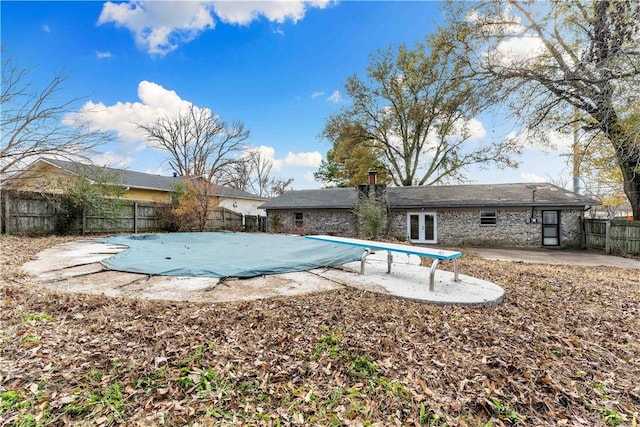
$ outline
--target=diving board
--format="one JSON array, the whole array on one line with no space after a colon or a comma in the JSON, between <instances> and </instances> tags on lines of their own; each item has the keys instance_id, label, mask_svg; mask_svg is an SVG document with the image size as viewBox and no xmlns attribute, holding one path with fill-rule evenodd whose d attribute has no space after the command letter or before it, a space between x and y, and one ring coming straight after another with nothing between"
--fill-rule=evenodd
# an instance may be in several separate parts
<instances>
[{"instance_id":1,"label":"diving board","mask_svg":"<svg viewBox=\"0 0 640 427\"><path fill-rule=\"evenodd\" d=\"M439 261L454 261L454 281L459 282L459 259L462 255L460 252L413 246L391 243L339 237L323 235L304 236L310 239L350 245L365 248L361 260L360 274L364 276L365 270L365 261L367 256L372 253L372 250L387 250L387 262L388 266L387 273L391 274L391 266L393 261L392 252L397 252L427 257L433 259L430 271L429 290L434 291L435 272L437 268Z\"/></svg>"}]
</instances>

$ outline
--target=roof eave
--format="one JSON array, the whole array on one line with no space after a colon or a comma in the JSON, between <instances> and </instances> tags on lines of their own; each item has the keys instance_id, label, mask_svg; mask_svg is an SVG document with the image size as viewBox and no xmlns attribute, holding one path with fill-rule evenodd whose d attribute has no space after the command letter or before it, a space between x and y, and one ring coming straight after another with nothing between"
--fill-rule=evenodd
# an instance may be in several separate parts
<instances>
[{"instance_id":1,"label":"roof eave","mask_svg":"<svg viewBox=\"0 0 640 427\"><path fill-rule=\"evenodd\" d=\"M324 205L320 206L316 205L310 206L311 205L305 206L306 205L298 206L267 206L261 205L260 208L268 210L291 210L324 209L353 209L354 205L344 205L328 206Z\"/></svg>"},{"instance_id":2,"label":"roof eave","mask_svg":"<svg viewBox=\"0 0 640 427\"><path fill-rule=\"evenodd\" d=\"M410 204L396 204L390 205L392 209L432 208L441 208L445 207L458 208L491 207L525 207L529 208L534 207L546 207L550 206L567 207L582 207L587 206L600 205L600 202L594 201L572 202L550 201L546 201L542 202L531 202L527 203L515 202L503 202L469 203L457 203L453 202Z\"/></svg>"}]
</instances>

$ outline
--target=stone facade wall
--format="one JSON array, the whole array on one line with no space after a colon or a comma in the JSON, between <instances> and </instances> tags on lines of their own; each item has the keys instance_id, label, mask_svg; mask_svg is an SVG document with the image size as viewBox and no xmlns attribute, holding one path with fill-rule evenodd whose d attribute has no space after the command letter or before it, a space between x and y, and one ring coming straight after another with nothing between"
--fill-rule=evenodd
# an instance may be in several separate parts
<instances>
[{"instance_id":1,"label":"stone facade wall","mask_svg":"<svg viewBox=\"0 0 640 427\"><path fill-rule=\"evenodd\" d=\"M480 225L480 208L456 208L454 209L429 209L424 212L435 212L437 216L437 243L446 246L479 246L537 248L542 247L542 223L538 222L531 223L532 212L530 208L482 208L483 211L490 210L497 210L496 225ZM267 211L268 231L273 232L300 234L326 234L347 237L358 237L357 219L349 209L332 209L328 210L271 210ZM563 209L550 207L543 210L560 210L560 248L582 247L582 225L583 211L578 209ZM389 216L389 237L407 241L407 212L420 212L416 210L392 210ZM302 225L295 223L295 213L302 213ZM534 209L533 217L542 218L542 210Z\"/></svg>"},{"instance_id":2,"label":"stone facade wall","mask_svg":"<svg viewBox=\"0 0 640 427\"><path fill-rule=\"evenodd\" d=\"M438 209L429 211L437 213L437 243L446 246L485 246L506 247L537 248L542 246L542 224L539 222L531 223L532 211L528 208L481 208L468 208L464 209ZM560 247L580 247L582 235L581 228L582 210L563 210L551 208L546 208L543 210L560 210ZM412 210L393 210L390 219L390 236L407 241L407 212L419 212ZM495 225L480 225L480 211L495 210L497 214ZM533 217L540 218L543 214L539 208L533 211Z\"/></svg>"},{"instance_id":3,"label":"stone facade wall","mask_svg":"<svg viewBox=\"0 0 640 427\"><path fill-rule=\"evenodd\" d=\"M584 247L583 240L584 242L583 228L584 210L564 210L560 212L560 233L561 247L581 248Z\"/></svg>"},{"instance_id":4,"label":"stone facade wall","mask_svg":"<svg viewBox=\"0 0 640 427\"><path fill-rule=\"evenodd\" d=\"M357 221L355 215L348 209L306 210L267 210L267 230L270 232L300 234L323 234L340 236L345 237L357 237ZM302 214L302 223L296 223L296 214Z\"/></svg>"}]
</instances>

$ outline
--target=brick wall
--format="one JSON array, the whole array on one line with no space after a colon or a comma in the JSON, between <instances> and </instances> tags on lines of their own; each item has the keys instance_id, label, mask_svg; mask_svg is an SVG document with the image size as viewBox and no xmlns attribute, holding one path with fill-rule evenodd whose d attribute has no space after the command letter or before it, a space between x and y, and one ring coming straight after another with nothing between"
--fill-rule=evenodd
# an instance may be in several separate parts
<instances>
[{"instance_id":1,"label":"brick wall","mask_svg":"<svg viewBox=\"0 0 640 427\"><path fill-rule=\"evenodd\" d=\"M349 209L329 209L325 210L267 210L267 223L268 231L281 233L304 234L326 234L347 237L357 237L357 222L354 214ZM302 214L302 219L301 223L296 221L296 214Z\"/></svg>"},{"instance_id":2,"label":"brick wall","mask_svg":"<svg viewBox=\"0 0 640 427\"><path fill-rule=\"evenodd\" d=\"M537 248L542 246L542 224L529 222L532 212L530 208L519 208L497 209L496 225L480 225L480 208L458 208L454 209L434 209L428 211L437 213L437 243L446 246L481 246ZM327 234L348 237L357 237L357 220L349 209L332 209L330 210L269 210L267 214L269 231L274 232L301 234ZM544 210L560 210L560 243L562 248L581 247L581 232L582 210L563 210L550 208ZM392 210L389 216L389 237L407 241L407 210ZM302 213L302 224L295 224L295 213ZM533 217L542 217L542 211L537 208L533 213ZM274 222L276 215L280 218ZM276 221L278 227L274 227Z\"/></svg>"},{"instance_id":3,"label":"brick wall","mask_svg":"<svg viewBox=\"0 0 640 427\"><path fill-rule=\"evenodd\" d=\"M437 215L437 243L447 246L485 246L508 247L542 247L542 223L530 223L532 212L530 208L519 208L497 209L496 225L480 225L480 209L475 208L467 209L440 209L434 210ZM582 210L561 210L560 215L560 241L561 247L581 247L581 228ZM407 210L393 210L390 221L391 236L407 240ZM533 217L541 217L541 210L537 209L533 212Z\"/></svg>"}]
</instances>

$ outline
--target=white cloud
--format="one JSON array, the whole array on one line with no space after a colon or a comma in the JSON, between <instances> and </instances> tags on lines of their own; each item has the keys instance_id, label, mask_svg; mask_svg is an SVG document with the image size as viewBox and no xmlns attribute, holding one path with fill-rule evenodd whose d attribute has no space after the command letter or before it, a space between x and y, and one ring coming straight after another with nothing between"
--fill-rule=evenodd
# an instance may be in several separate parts
<instances>
[{"instance_id":1,"label":"white cloud","mask_svg":"<svg viewBox=\"0 0 640 427\"><path fill-rule=\"evenodd\" d=\"M96 51L96 57L99 59L111 58L113 56L111 52L107 51Z\"/></svg>"},{"instance_id":2,"label":"white cloud","mask_svg":"<svg viewBox=\"0 0 640 427\"><path fill-rule=\"evenodd\" d=\"M522 147L544 152L553 151L568 152L571 148L573 144L573 135L555 130L538 128L535 132L525 130L520 132L512 131L504 138L518 144Z\"/></svg>"},{"instance_id":3,"label":"white cloud","mask_svg":"<svg viewBox=\"0 0 640 427\"><path fill-rule=\"evenodd\" d=\"M106 2L98 19L98 25L109 23L129 29L134 35L137 44L151 54L164 55L174 50L181 44L191 41L203 31L214 28L215 24L212 14L212 5L206 2L200 2L182 1L178 2L152 1L137 1L125 3L118 3Z\"/></svg>"},{"instance_id":4,"label":"white cloud","mask_svg":"<svg viewBox=\"0 0 640 427\"><path fill-rule=\"evenodd\" d=\"M273 162L273 172L280 172L287 168L318 168L322 160L322 155L319 151L309 152L304 152L298 153L288 152L287 156L283 159L275 159L275 152L274 148L261 146L259 148L262 153L269 155Z\"/></svg>"},{"instance_id":5,"label":"white cloud","mask_svg":"<svg viewBox=\"0 0 640 427\"><path fill-rule=\"evenodd\" d=\"M284 159L280 159L276 158L276 152L273 147L261 145L257 147L251 147L245 151L245 156L249 152L259 151L263 159L271 160L273 165L272 171L277 173L283 171L284 168L318 168L322 160L322 155L319 151L309 152L294 153L290 151Z\"/></svg>"},{"instance_id":6,"label":"white cloud","mask_svg":"<svg viewBox=\"0 0 640 427\"><path fill-rule=\"evenodd\" d=\"M146 173L156 175L162 175L167 176L167 171L163 170L161 167L154 169L148 169L143 172Z\"/></svg>"},{"instance_id":7,"label":"white cloud","mask_svg":"<svg viewBox=\"0 0 640 427\"><path fill-rule=\"evenodd\" d=\"M67 125L82 123L92 130L107 131L114 131L122 141L132 143L146 140L144 134L136 124L149 124L161 117L169 115L174 115L188 108L192 103L180 98L175 91L168 90L153 82L141 81L138 86L138 97L141 102L118 102L112 106L107 106L101 102L97 103L90 101L84 104L79 112L68 114L63 121Z\"/></svg>"},{"instance_id":8,"label":"white cloud","mask_svg":"<svg viewBox=\"0 0 640 427\"><path fill-rule=\"evenodd\" d=\"M272 22L283 23L288 19L295 23L304 17L306 6L305 2L299 1L259 1L255 2L247 1L214 1L215 14L223 21L232 24L246 25L255 20L263 16Z\"/></svg>"},{"instance_id":9,"label":"white cloud","mask_svg":"<svg viewBox=\"0 0 640 427\"><path fill-rule=\"evenodd\" d=\"M332 94L328 99L328 101L332 102L337 103L341 102L343 98L339 90L335 90Z\"/></svg>"},{"instance_id":10,"label":"white cloud","mask_svg":"<svg viewBox=\"0 0 640 427\"><path fill-rule=\"evenodd\" d=\"M481 139L486 136L487 133L481 121L475 118L471 118L471 119L463 123L457 131L457 138L465 131L468 135L470 140L477 140ZM461 128L464 127L464 130Z\"/></svg>"},{"instance_id":11,"label":"white cloud","mask_svg":"<svg viewBox=\"0 0 640 427\"><path fill-rule=\"evenodd\" d=\"M126 3L114 3L109 1L105 3L98 19L98 25L113 23L117 26L129 29L134 35L137 44L150 54L165 55L197 37L200 33L214 28L216 16L222 22L234 25L246 25L263 17L269 21L281 24L287 21L295 23L303 18L308 8L326 8L331 2L326 0L318 1L287 0L281 1L131 1ZM283 34L282 30L278 28L277 33Z\"/></svg>"},{"instance_id":12,"label":"white cloud","mask_svg":"<svg viewBox=\"0 0 640 427\"><path fill-rule=\"evenodd\" d=\"M311 98L315 99L315 98L323 96L326 93L322 91L318 91L311 94Z\"/></svg>"},{"instance_id":13,"label":"white cloud","mask_svg":"<svg viewBox=\"0 0 640 427\"><path fill-rule=\"evenodd\" d=\"M289 167L318 167L322 160L322 154L316 150L312 152L305 152L297 153L289 152L285 158L283 162L284 166Z\"/></svg>"},{"instance_id":14,"label":"white cloud","mask_svg":"<svg viewBox=\"0 0 640 427\"><path fill-rule=\"evenodd\" d=\"M45 24L42 26L42 30L47 33L50 33L51 31L50 27L48 26L50 25Z\"/></svg>"},{"instance_id":15,"label":"white cloud","mask_svg":"<svg viewBox=\"0 0 640 427\"><path fill-rule=\"evenodd\" d=\"M547 179L544 178L537 175L533 173L523 172L521 172L520 175L522 179L526 182L547 182Z\"/></svg>"},{"instance_id":16,"label":"white cloud","mask_svg":"<svg viewBox=\"0 0 640 427\"><path fill-rule=\"evenodd\" d=\"M543 43L540 38L534 35L522 35L509 38L502 41L489 53L489 57L499 61L500 65L511 66L519 63L526 62L538 57L546 51Z\"/></svg>"},{"instance_id":17,"label":"white cloud","mask_svg":"<svg viewBox=\"0 0 640 427\"><path fill-rule=\"evenodd\" d=\"M485 24L484 28L491 28L494 34L500 41L483 54L486 61L505 66L512 66L530 61L544 53L546 50L542 41L537 34L528 31L522 21L522 17L517 14L513 13L513 7L507 3L501 13L493 16L489 15L481 15L475 9L465 17L467 21L478 24Z\"/></svg>"},{"instance_id":18,"label":"white cloud","mask_svg":"<svg viewBox=\"0 0 640 427\"><path fill-rule=\"evenodd\" d=\"M133 158L129 156L122 155L111 151L107 151L107 152L91 156L91 159L93 163L99 166L104 166L118 168L125 168L133 162Z\"/></svg>"}]
</instances>

